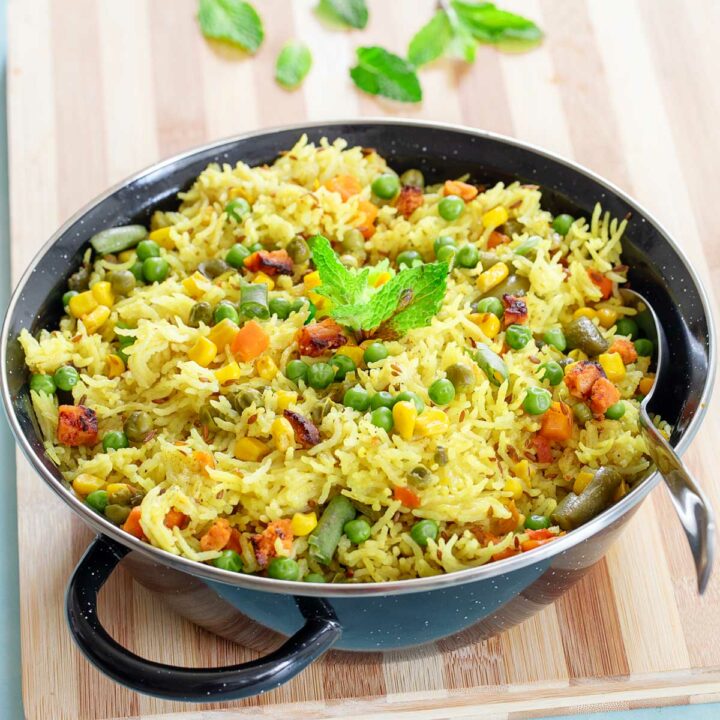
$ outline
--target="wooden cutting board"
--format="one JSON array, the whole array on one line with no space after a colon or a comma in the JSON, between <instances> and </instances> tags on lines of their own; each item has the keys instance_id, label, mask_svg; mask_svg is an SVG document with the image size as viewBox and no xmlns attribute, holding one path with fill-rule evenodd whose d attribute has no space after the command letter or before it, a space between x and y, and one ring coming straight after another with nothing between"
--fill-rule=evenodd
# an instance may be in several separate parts
<instances>
[{"instance_id":1,"label":"wooden cutting board","mask_svg":"<svg viewBox=\"0 0 720 720\"><path fill-rule=\"evenodd\" d=\"M365 32L330 31L314 17L311 0L255 0L266 23L267 39L254 59L208 45L195 25L196 0L10 0L9 105L13 275L17 278L40 246L63 220L110 184L159 159L201 143L249 129L298 121L373 115L404 116L461 123L522 138L585 163L632 193L665 223L683 245L711 290L720 269L716 190L720 143L716 122L720 114L720 59L705 30L720 23L720 3L702 0L680 14L672 0L503 0L500 4L535 18L548 34L542 48L516 57L482 47L472 68L444 60L421 72L426 98L422 106L397 106L355 92L346 74L356 45L379 44L402 53L411 34L433 10L434 0L371 1L371 22ZM522 718L584 710L720 700L720 571L702 601L696 598L692 562L664 489L655 490L609 555L580 585L531 621L483 644L452 652L433 647L407 654L330 655L280 690L233 706L185 706L136 695L105 679L76 651L64 626L64 584L91 536L18 456L18 486L24 698L28 718L37 719L280 717L303 718L453 717ZM114 636L142 656L182 665L218 665L250 659L254 653L212 636L167 612L161 603L120 572L103 594L103 613ZM314 50L314 67L302 90L288 95L271 80L278 47L290 37L302 37ZM713 408L686 458L720 510L720 488L713 442L720 434L720 414Z\"/></svg>"}]
</instances>

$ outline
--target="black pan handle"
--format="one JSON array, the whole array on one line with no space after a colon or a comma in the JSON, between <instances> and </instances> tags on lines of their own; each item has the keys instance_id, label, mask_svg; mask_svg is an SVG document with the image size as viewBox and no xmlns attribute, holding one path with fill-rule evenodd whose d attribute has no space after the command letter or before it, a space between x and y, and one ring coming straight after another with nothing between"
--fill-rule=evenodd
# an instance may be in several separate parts
<instances>
[{"instance_id":1,"label":"black pan handle","mask_svg":"<svg viewBox=\"0 0 720 720\"><path fill-rule=\"evenodd\" d=\"M296 597L299 608L306 621L303 627L277 650L266 656L246 663L218 668L188 668L162 664L142 658L119 645L104 629L97 615L97 594L123 557L130 549L104 536L98 536L89 547L75 569L69 583L66 598L66 610L70 631L75 641L88 660L109 677L135 691L166 699L195 702L239 699L272 690L291 679L330 648L341 637L342 629L331 607L322 598Z\"/></svg>"}]
</instances>

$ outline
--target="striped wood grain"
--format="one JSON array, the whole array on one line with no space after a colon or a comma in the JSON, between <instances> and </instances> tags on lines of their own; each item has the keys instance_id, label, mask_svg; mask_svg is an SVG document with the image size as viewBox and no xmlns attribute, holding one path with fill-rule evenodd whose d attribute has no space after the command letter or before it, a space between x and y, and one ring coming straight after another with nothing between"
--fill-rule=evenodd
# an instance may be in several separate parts
<instances>
[{"instance_id":1,"label":"striped wood grain","mask_svg":"<svg viewBox=\"0 0 720 720\"><path fill-rule=\"evenodd\" d=\"M548 34L542 48L523 56L504 55L483 46L472 68L444 60L421 71L426 100L418 107L396 105L356 93L345 74L357 45L378 44L402 52L411 34L433 9L434 0L371 0L371 21L365 32L332 32L315 19L311 0L256 0L268 33L261 51L253 59L203 41L195 22L195 0L10 0L9 101L13 275L17 279L38 248L63 220L104 188L151 162L206 141L255 128L299 121L377 115L416 117L461 123L522 138L585 163L633 194L675 234L711 289L720 269L714 190L720 149L716 120L720 113L719 59L712 44L705 42L705 28L720 21L720 4L696 0L693 13L678 13L672 0L504 0L503 5L536 18ZM608 707L619 709L720 699L720 580L715 579L703 600L697 600L689 555L665 491L655 491L603 562L553 607L497 638L458 650L442 644L410 653L330 655L279 691L233 706L232 717L287 716L298 718L482 717L503 720ZM28 718L220 718L227 706L188 707L132 694L101 676L75 650L63 624L62 597L68 574L91 537L18 456L18 513L20 538L24 698ZM102 596L102 612L114 637L141 655L182 665L218 665L250 659L254 653L212 636L166 612L160 602L119 572ZM314 67L301 90L288 95L271 81L276 50L290 37L302 37L314 50ZM720 486L713 472L713 437L720 435L720 415L713 409L686 458L720 509Z\"/></svg>"}]
</instances>

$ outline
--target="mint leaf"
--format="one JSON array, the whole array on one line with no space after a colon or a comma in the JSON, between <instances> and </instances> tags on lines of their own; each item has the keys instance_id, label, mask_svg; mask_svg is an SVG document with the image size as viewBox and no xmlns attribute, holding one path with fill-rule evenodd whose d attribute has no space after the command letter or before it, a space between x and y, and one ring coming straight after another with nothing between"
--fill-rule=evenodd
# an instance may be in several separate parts
<instances>
[{"instance_id":1,"label":"mint leaf","mask_svg":"<svg viewBox=\"0 0 720 720\"><path fill-rule=\"evenodd\" d=\"M451 0L451 7L457 15L461 24L479 41L494 44L517 41L533 45L538 43L542 40L543 34L539 27L532 21L522 16L499 9L493 3L476 3L465 0Z\"/></svg>"},{"instance_id":2,"label":"mint leaf","mask_svg":"<svg viewBox=\"0 0 720 720\"><path fill-rule=\"evenodd\" d=\"M310 238L309 243L312 253L313 261L320 277L321 283L314 291L330 300L334 306L343 306L365 301L372 290L368 286L369 267L359 271L351 271L342 264L333 250L329 240L321 235Z\"/></svg>"},{"instance_id":3,"label":"mint leaf","mask_svg":"<svg viewBox=\"0 0 720 720\"><path fill-rule=\"evenodd\" d=\"M312 63L312 57L310 51L306 45L300 42L294 41L290 41L284 45L279 54L276 61L275 78L280 85L288 89L293 89L298 87L310 70Z\"/></svg>"},{"instance_id":4,"label":"mint leaf","mask_svg":"<svg viewBox=\"0 0 720 720\"><path fill-rule=\"evenodd\" d=\"M476 55L477 43L471 32L463 25L455 11L451 6L448 16L452 31L452 37L447 47L446 52L447 56L458 58L469 63L474 63Z\"/></svg>"},{"instance_id":5,"label":"mint leaf","mask_svg":"<svg viewBox=\"0 0 720 720\"><path fill-rule=\"evenodd\" d=\"M408 49L408 59L415 67L419 67L436 59L444 53L453 36L453 31L447 14L442 10L438 10L430 21L419 30L411 39Z\"/></svg>"},{"instance_id":6,"label":"mint leaf","mask_svg":"<svg viewBox=\"0 0 720 720\"><path fill-rule=\"evenodd\" d=\"M343 26L358 29L364 29L367 24L369 15L365 0L320 0L316 10L319 15L325 19Z\"/></svg>"},{"instance_id":7,"label":"mint leaf","mask_svg":"<svg viewBox=\"0 0 720 720\"><path fill-rule=\"evenodd\" d=\"M351 77L358 88L374 95L379 95L403 102L420 102L422 98L422 90L414 68L411 64L402 58L387 51L380 46L359 47L356 52L358 64L350 70Z\"/></svg>"},{"instance_id":8,"label":"mint leaf","mask_svg":"<svg viewBox=\"0 0 720 720\"><path fill-rule=\"evenodd\" d=\"M265 37L261 19L251 4L242 0L200 0L199 4L198 19L203 35L209 38L228 42L252 53L256 52Z\"/></svg>"}]
</instances>

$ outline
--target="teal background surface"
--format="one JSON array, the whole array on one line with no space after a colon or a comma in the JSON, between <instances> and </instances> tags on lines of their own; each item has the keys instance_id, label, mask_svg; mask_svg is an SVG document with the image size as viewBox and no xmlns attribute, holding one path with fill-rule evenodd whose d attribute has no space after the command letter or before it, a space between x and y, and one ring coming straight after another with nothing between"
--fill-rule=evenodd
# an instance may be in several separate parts
<instances>
[{"instance_id":1,"label":"teal background surface","mask_svg":"<svg viewBox=\"0 0 720 720\"><path fill-rule=\"evenodd\" d=\"M3 476L3 501L0 505L0 546L3 550L0 560L0 717L4 720L20 720L24 715L22 709L19 622L18 561L14 444L3 413L0 423L0 454ZM10 290L9 234L6 91L7 25L6 0L2 0L0 16L0 310L4 318ZM638 710L628 712L575 715L572 720L720 720L720 704Z\"/></svg>"}]
</instances>

